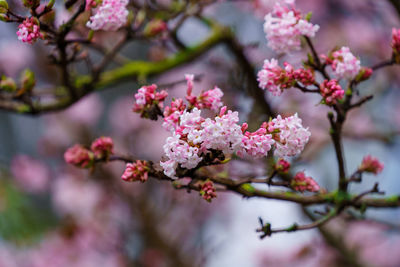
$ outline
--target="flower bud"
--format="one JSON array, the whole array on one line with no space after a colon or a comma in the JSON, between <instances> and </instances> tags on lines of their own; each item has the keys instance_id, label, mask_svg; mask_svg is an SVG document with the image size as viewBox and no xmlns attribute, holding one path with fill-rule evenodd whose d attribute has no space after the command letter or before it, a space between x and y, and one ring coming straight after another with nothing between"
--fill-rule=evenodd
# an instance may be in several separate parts
<instances>
[{"instance_id":1,"label":"flower bud","mask_svg":"<svg viewBox=\"0 0 400 267\"><path fill-rule=\"evenodd\" d=\"M101 137L92 142L91 149L94 154L96 158L101 159L107 159L111 153L112 155L113 153L113 145L114 147L113 140L109 137Z\"/></svg>"},{"instance_id":2,"label":"flower bud","mask_svg":"<svg viewBox=\"0 0 400 267\"><path fill-rule=\"evenodd\" d=\"M81 145L77 144L67 150L64 154L64 159L67 163L77 166L75 167L85 168L89 168L93 166L94 162L94 157L93 153Z\"/></svg>"},{"instance_id":3,"label":"flower bud","mask_svg":"<svg viewBox=\"0 0 400 267\"><path fill-rule=\"evenodd\" d=\"M17 87L15 82L12 78L4 76L3 76L0 82L0 89L8 92L12 92L16 91Z\"/></svg>"},{"instance_id":4,"label":"flower bud","mask_svg":"<svg viewBox=\"0 0 400 267\"><path fill-rule=\"evenodd\" d=\"M38 6L40 4L40 0L22 0L24 6L28 8L32 8Z\"/></svg>"},{"instance_id":5,"label":"flower bud","mask_svg":"<svg viewBox=\"0 0 400 267\"><path fill-rule=\"evenodd\" d=\"M9 17L5 14L1 14L1 11L0 13L0 21L7 22L9 21Z\"/></svg>"},{"instance_id":6,"label":"flower bud","mask_svg":"<svg viewBox=\"0 0 400 267\"><path fill-rule=\"evenodd\" d=\"M159 19L152 19L145 27L144 32L145 36L150 37L157 35L161 33L166 30L167 30L167 25L163 20Z\"/></svg>"},{"instance_id":7,"label":"flower bud","mask_svg":"<svg viewBox=\"0 0 400 267\"><path fill-rule=\"evenodd\" d=\"M285 160L281 158L276 162L275 166L274 164L274 169L278 172L283 173L287 173L289 170L291 166L291 164Z\"/></svg>"},{"instance_id":8,"label":"flower bud","mask_svg":"<svg viewBox=\"0 0 400 267\"><path fill-rule=\"evenodd\" d=\"M370 156L372 155L368 155L364 157L362 161L361 166L359 166L359 171L363 172L367 172L372 173L376 175L383 171L383 167L384 169L384 164L380 162L377 158Z\"/></svg>"},{"instance_id":9,"label":"flower bud","mask_svg":"<svg viewBox=\"0 0 400 267\"><path fill-rule=\"evenodd\" d=\"M136 162L132 163L127 163L126 168L122 176L122 180L129 182L138 181L143 182L147 181L148 177L149 166L147 162L138 160Z\"/></svg>"},{"instance_id":10,"label":"flower bud","mask_svg":"<svg viewBox=\"0 0 400 267\"><path fill-rule=\"evenodd\" d=\"M0 14L4 14L7 13L8 9L8 4L6 0L0 0Z\"/></svg>"},{"instance_id":11,"label":"flower bud","mask_svg":"<svg viewBox=\"0 0 400 267\"><path fill-rule=\"evenodd\" d=\"M23 92L27 92L32 90L35 85L36 82L34 73L29 69L25 69L21 76L20 80L21 84L21 89Z\"/></svg>"},{"instance_id":12,"label":"flower bud","mask_svg":"<svg viewBox=\"0 0 400 267\"><path fill-rule=\"evenodd\" d=\"M370 78L373 72L373 70L372 69L367 67L362 67L364 68L361 68L355 79L357 83L358 82L361 82L366 80Z\"/></svg>"}]
</instances>

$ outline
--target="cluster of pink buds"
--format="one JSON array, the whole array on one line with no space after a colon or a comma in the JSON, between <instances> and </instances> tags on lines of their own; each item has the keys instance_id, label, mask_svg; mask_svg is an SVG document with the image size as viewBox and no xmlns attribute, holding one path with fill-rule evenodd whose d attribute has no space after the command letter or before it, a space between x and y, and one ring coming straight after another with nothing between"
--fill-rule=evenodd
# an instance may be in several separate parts
<instances>
[{"instance_id":1,"label":"cluster of pink buds","mask_svg":"<svg viewBox=\"0 0 400 267\"><path fill-rule=\"evenodd\" d=\"M315 83L315 79L314 72L312 69L305 69L299 68L301 69L298 69L293 72L293 76L296 81L299 82L305 86L307 86L311 85Z\"/></svg>"},{"instance_id":2,"label":"cluster of pink buds","mask_svg":"<svg viewBox=\"0 0 400 267\"><path fill-rule=\"evenodd\" d=\"M112 138L108 137L101 137L92 142L91 147L91 149L94 154L96 158L101 159L107 159L109 156L110 155L114 153L113 149L114 145Z\"/></svg>"},{"instance_id":3,"label":"cluster of pink buds","mask_svg":"<svg viewBox=\"0 0 400 267\"><path fill-rule=\"evenodd\" d=\"M324 82L320 84L320 92L323 98L324 103L327 105L334 105L338 102L336 101L342 99L344 96L344 91L338 83L338 81L334 79L330 80L324 80Z\"/></svg>"},{"instance_id":4,"label":"cluster of pink buds","mask_svg":"<svg viewBox=\"0 0 400 267\"><path fill-rule=\"evenodd\" d=\"M221 108L223 104L222 101L223 93L220 88L216 87L214 89L206 91L201 93L200 96L194 96L192 95L194 75L190 74L186 74L185 77L187 81L187 94L186 98L192 107L195 107L199 109L208 109L212 110L216 112Z\"/></svg>"},{"instance_id":5,"label":"cluster of pink buds","mask_svg":"<svg viewBox=\"0 0 400 267\"><path fill-rule=\"evenodd\" d=\"M18 27L17 35L19 40L26 43L33 44L36 40L40 38L43 39L44 37L42 33L40 31L40 25L39 21L35 18L31 17L24 20Z\"/></svg>"},{"instance_id":6,"label":"cluster of pink buds","mask_svg":"<svg viewBox=\"0 0 400 267\"><path fill-rule=\"evenodd\" d=\"M298 82L306 86L314 84L315 82L314 72L310 69L294 69L292 65L284 61L284 68L281 68L278 64L278 62L275 58L270 60L265 60L263 67L258 73L258 80L260 88L265 89L272 93L275 96L280 96L284 89L290 89Z\"/></svg>"},{"instance_id":7,"label":"cluster of pink buds","mask_svg":"<svg viewBox=\"0 0 400 267\"><path fill-rule=\"evenodd\" d=\"M201 185L200 194L206 201L211 202L213 198L215 198L217 197L216 192L216 190L214 186L212 181L206 181Z\"/></svg>"},{"instance_id":8,"label":"cluster of pink buds","mask_svg":"<svg viewBox=\"0 0 400 267\"><path fill-rule=\"evenodd\" d=\"M78 144L77 144L67 150L64 154L64 158L67 163L82 168L89 168L93 166L94 160L94 153L83 146Z\"/></svg>"},{"instance_id":9,"label":"cluster of pink buds","mask_svg":"<svg viewBox=\"0 0 400 267\"><path fill-rule=\"evenodd\" d=\"M64 158L67 163L74 165L81 168L88 168L92 167L96 159L101 160L108 160L109 156L114 153L113 149L114 143L113 145L113 140L109 137L100 137L92 142L90 150L79 144L77 144L67 150L64 154Z\"/></svg>"},{"instance_id":10,"label":"cluster of pink buds","mask_svg":"<svg viewBox=\"0 0 400 267\"><path fill-rule=\"evenodd\" d=\"M297 172L291 182L291 187L295 190L301 192L309 191L310 192L317 192L321 189L320 188L316 181L311 177L307 177L304 172Z\"/></svg>"},{"instance_id":11,"label":"cluster of pink buds","mask_svg":"<svg viewBox=\"0 0 400 267\"><path fill-rule=\"evenodd\" d=\"M276 4L272 13L268 13L265 17L264 30L268 43L267 45L273 50L279 53L286 53L295 50L299 50L301 45L301 36L314 37L319 28L319 25L314 25L307 20L302 18L301 13L294 8L294 5L286 6L279 4Z\"/></svg>"},{"instance_id":12,"label":"cluster of pink buds","mask_svg":"<svg viewBox=\"0 0 400 267\"><path fill-rule=\"evenodd\" d=\"M157 85L153 84L152 85L146 86L141 87L135 95L136 101L133 108L133 112L140 113L142 117L148 118L156 120L158 115L162 115L161 111L163 107L163 102L168 95L168 94L164 89L160 92L156 92Z\"/></svg>"},{"instance_id":13,"label":"cluster of pink buds","mask_svg":"<svg viewBox=\"0 0 400 267\"><path fill-rule=\"evenodd\" d=\"M372 173L376 175L382 172L383 168L384 168L384 164L380 162L377 158L370 156L372 155L368 155L364 157L362 161L361 166L359 166L359 171L362 172L367 172Z\"/></svg>"},{"instance_id":14,"label":"cluster of pink buds","mask_svg":"<svg viewBox=\"0 0 400 267\"><path fill-rule=\"evenodd\" d=\"M148 162L139 160L138 160L134 163L127 163L125 170L122 176L122 180L130 182L137 181L143 182L147 181L149 168Z\"/></svg>"},{"instance_id":15,"label":"cluster of pink buds","mask_svg":"<svg viewBox=\"0 0 400 267\"><path fill-rule=\"evenodd\" d=\"M274 168L274 170L280 173L288 173L289 170L291 166L291 164L287 161L281 158L275 163Z\"/></svg>"}]
</instances>

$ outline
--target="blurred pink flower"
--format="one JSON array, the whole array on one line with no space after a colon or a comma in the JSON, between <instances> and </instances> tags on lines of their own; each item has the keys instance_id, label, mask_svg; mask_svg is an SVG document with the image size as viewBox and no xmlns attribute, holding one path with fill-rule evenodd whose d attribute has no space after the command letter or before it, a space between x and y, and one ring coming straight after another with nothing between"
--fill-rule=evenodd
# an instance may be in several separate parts
<instances>
[{"instance_id":1,"label":"blurred pink flower","mask_svg":"<svg viewBox=\"0 0 400 267\"><path fill-rule=\"evenodd\" d=\"M50 174L49 170L46 165L42 162L38 160L34 159L29 156L25 155L18 155L12 160L11 167L11 171L18 185L24 190L28 192L35 193L42 193L47 189L49 184Z\"/></svg>"},{"instance_id":2,"label":"blurred pink flower","mask_svg":"<svg viewBox=\"0 0 400 267\"><path fill-rule=\"evenodd\" d=\"M84 125L92 126L96 124L103 111L103 104L100 97L96 94L91 94L73 105L60 115L64 116L72 122Z\"/></svg>"},{"instance_id":3,"label":"blurred pink flower","mask_svg":"<svg viewBox=\"0 0 400 267\"><path fill-rule=\"evenodd\" d=\"M103 193L100 187L96 183L81 180L71 175L62 175L55 180L51 190L52 198L56 211L62 214L69 214L81 220L90 219L93 213L100 203Z\"/></svg>"},{"instance_id":4,"label":"blurred pink flower","mask_svg":"<svg viewBox=\"0 0 400 267\"><path fill-rule=\"evenodd\" d=\"M3 40L0 44L0 66L2 70L7 75L12 76L16 76L19 71L32 61L33 57L31 47L25 45L20 42L16 41L9 41Z\"/></svg>"}]
</instances>

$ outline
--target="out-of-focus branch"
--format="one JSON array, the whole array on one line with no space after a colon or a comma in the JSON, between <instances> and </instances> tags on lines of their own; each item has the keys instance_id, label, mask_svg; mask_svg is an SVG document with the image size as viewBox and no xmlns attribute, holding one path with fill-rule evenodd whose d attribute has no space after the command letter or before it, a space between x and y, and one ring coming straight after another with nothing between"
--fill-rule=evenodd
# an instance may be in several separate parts
<instances>
[{"instance_id":1,"label":"out-of-focus branch","mask_svg":"<svg viewBox=\"0 0 400 267\"><path fill-rule=\"evenodd\" d=\"M331 209L331 211L326 215L319 219L314 221L311 223L303 225L299 225L295 223L289 227L277 229L273 229L271 228L271 224L269 223L264 224L262 220L261 218L260 220L261 228L257 229L256 232L259 232L263 234L259 237L262 239L275 233L288 232L293 232L297 231L308 230L320 227L338 215L338 213L336 209Z\"/></svg>"}]
</instances>

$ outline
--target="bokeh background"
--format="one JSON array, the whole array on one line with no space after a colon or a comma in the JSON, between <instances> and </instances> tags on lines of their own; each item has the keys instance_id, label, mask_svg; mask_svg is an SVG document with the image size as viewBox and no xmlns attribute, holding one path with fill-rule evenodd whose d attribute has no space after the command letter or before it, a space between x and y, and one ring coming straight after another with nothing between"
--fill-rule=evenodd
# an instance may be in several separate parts
<instances>
[{"instance_id":1,"label":"bokeh background","mask_svg":"<svg viewBox=\"0 0 400 267\"><path fill-rule=\"evenodd\" d=\"M133 96L140 85L132 80L86 97L65 111L34 117L0 112L0 266L214 266L343 266L343 258L354 257L361 266L400 266L400 253L399 210L367 210L364 222L336 220L329 224L325 233L318 230L278 234L260 241L256 231L259 216L278 227L310 221L297 205L273 200L244 199L231 193L220 193L212 203L206 203L197 193L174 189L170 184L153 181L145 183L125 183L119 180L125 166L120 163L110 163L97 168L93 173L66 165L63 161L63 152L74 143L89 144L95 138L102 135L114 137L117 151L140 158L158 161L162 155L162 147L168 133L161 128L161 122L144 120L131 111L134 100ZM399 194L400 190L400 143L399 66L377 71L371 80L359 86L360 94L374 93L374 100L352 113L345 126L345 152L348 171L355 170L365 154L372 154L385 163L385 169L379 177L367 176L362 185L353 185L351 191L358 192L371 188L374 182L379 181L381 190L389 194ZM391 57L390 40L391 28L400 26L400 13L390 1L356 0L298 0L297 5L303 13L312 12L312 21L321 27L314 41L318 52L326 53L336 46L348 45L354 54L360 57L362 65L369 66ZM329 191L335 189L337 173L334 151L329 138L326 106L318 105L319 99L292 89L279 97L267 96L275 109L284 115L297 112L311 131L312 137L302 156L294 166L295 170L304 170ZM162 84L182 79L185 73L201 74L201 80L194 85L197 91L212 89L216 84L225 92L224 101L233 109L239 111L242 121L258 123L252 98L247 95L241 67L223 45L213 49L199 60L161 75L147 82ZM262 26L264 15L271 10L274 0L254 1L220 1L205 10L206 14L233 28L252 63L259 69L264 60L278 56L267 48ZM30 67L38 76L38 86L49 87L58 80L57 70L47 62L48 48L41 41L32 46L19 42L15 33L17 25L0 23L0 74L16 77L23 68ZM148 43L134 42L123 49L122 56L131 59L157 60L164 57L166 53L163 42ZM194 44L206 38L208 31L198 20L189 19L177 34L186 45ZM234 162L220 169L234 175L240 173L264 173L263 164ZM306 51L302 50L279 58L298 66L305 57ZM169 88L170 96L183 97L186 89L183 83ZM101 37L102 44L109 47L113 46L113 35ZM71 15L60 7L57 17L60 23ZM10 5L17 6L17 1L9 1Z\"/></svg>"}]
</instances>

